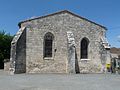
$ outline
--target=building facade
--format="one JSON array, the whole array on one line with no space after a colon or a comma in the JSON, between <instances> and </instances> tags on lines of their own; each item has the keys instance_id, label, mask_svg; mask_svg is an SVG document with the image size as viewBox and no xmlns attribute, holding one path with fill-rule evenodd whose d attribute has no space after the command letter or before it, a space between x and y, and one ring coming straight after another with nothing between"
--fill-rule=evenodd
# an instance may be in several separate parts
<instances>
[{"instance_id":1,"label":"building facade","mask_svg":"<svg viewBox=\"0 0 120 90\"><path fill-rule=\"evenodd\" d=\"M11 59L10 57L11 63L11 68L14 73L100 73L103 68L105 64L110 63L109 45L106 39L105 32L106 34L106 28L103 26L77 15L66 10L45 16L35 18L20 22L19 24L19 28L20 28L18 32L15 36L11 44Z\"/></svg>"}]
</instances>

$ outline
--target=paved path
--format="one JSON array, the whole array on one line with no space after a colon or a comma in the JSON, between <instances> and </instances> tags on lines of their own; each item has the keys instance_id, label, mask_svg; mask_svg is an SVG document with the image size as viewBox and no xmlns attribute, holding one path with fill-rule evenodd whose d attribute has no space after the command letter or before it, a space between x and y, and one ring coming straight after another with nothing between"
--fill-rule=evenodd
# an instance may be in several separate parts
<instances>
[{"instance_id":1,"label":"paved path","mask_svg":"<svg viewBox=\"0 0 120 90\"><path fill-rule=\"evenodd\" d=\"M23 74L9 75L8 73L1 71L0 72L0 90L120 90L120 75L106 74L70 74L72 75L64 74Z\"/></svg>"}]
</instances>

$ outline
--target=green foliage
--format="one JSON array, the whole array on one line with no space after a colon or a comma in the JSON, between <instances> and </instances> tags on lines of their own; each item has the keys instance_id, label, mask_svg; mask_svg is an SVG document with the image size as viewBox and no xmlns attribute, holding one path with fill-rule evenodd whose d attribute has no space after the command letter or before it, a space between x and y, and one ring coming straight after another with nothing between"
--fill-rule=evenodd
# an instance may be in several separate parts
<instances>
[{"instance_id":1,"label":"green foliage","mask_svg":"<svg viewBox=\"0 0 120 90\"><path fill-rule=\"evenodd\" d=\"M0 31L0 68L3 68L4 60L5 59L11 58L10 57L10 51L11 43L13 36L9 35L11 34L6 34L6 32L4 31Z\"/></svg>"}]
</instances>

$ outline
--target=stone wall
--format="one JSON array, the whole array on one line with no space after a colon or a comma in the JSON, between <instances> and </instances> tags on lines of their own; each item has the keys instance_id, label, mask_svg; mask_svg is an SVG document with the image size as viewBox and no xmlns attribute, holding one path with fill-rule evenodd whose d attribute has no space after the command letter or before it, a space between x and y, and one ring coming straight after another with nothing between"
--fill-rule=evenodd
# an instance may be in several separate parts
<instances>
[{"instance_id":1,"label":"stone wall","mask_svg":"<svg viewBox=\"0 0 120 90\"><path fill-rule=\"evenodd\" d=\"M4 71L9 71L10 67L10 59L4 59Z\"/></svg>"},{"instance_id":2,"label":"stone wall","mask_svg":"<svg viewBox=\"0 0 120 90\"><path fill-rule=\"evenodd\" d=\"M16 57L15 64L15 73L25 73L26 71L26 30L24 30L21 35L17 41L16 46L16 56L15 59Z\"/></svg>"},{"instance_id":3,"label":"stone wall","mask_svg":"<svg viewBox=\"0 0 120 90\"><path fill-rule=\"evenodd\" d=\"M82 18L77 17L69 13L61 13L59 14L53 15L46 17L45 17L38 19L31 20L21 23L21 27L27 27L26 34L26 72L29 73L68 73L68 69L67 71L68 65L68 56L67 37L67 32L69 31L73 32L76 44L75 46L76 48L76 55L77 61L79 66L78 66L81 73L96 73L100 72L102 64L101 65L100 46L100 42L101 32L105 33L107 31L102 27L86 20ZM53 54L52 58L49 58L47 59L43 57L43 52L44 36L47 32L51 32L54 36ZM88 51L88 59L86 60L81 60L80 55L80 44L81 40L85 37L88 38L89 42Z\"/></svg>"}]
</instances>

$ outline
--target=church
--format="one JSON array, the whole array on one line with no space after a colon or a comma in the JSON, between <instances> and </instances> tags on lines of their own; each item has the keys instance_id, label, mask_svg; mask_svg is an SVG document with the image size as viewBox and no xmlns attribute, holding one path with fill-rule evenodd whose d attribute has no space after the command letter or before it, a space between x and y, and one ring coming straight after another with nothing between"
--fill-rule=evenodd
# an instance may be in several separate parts
<instances>
[{"instance_id":1,"label":"church","mask_svg":"<svg viewBox=\"0 0 120 90\"><path fill-rule=\"evenodd\" d=\"M106 38L106 33L107 29L103 26L85 18L66 10L65 10L44 16L32 18L24 21L22 21L18 24L19 26L19 30L14 37L11 43L11 55L10 60L11 64L10 66L13 72L16 73L102 73L102 71L106 70L106 64L110 64L110 47L108 42Z\"/></svg>"}]
</instances>

